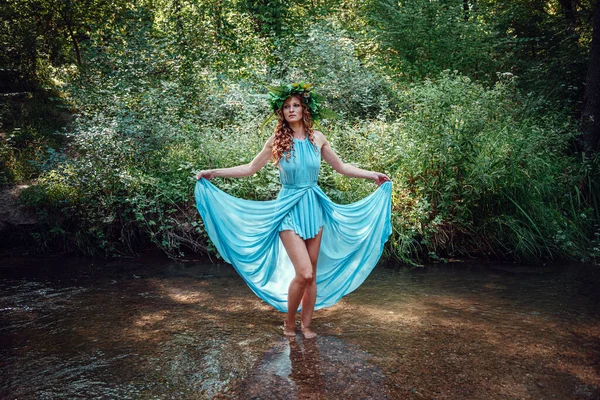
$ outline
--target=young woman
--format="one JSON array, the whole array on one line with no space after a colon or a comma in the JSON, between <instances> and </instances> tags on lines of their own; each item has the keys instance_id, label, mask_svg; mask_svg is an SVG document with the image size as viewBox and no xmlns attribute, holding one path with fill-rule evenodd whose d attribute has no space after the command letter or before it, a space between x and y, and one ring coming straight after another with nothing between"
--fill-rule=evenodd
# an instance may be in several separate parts
<instances>
[{"instance_id":1,"label":"young woman","mask_svg":"<svg viewBox=\"0 0 600 400\"><path fill-rule=\"evenodd\" d=\"M278 119L274 134L268 139L261 152L248 164L222 169L203 170L198 173L195 195L198 208L209 236L224 259L232 264L258 296L276 308L288 312L284 324L284 335L295 336L296 312L301 304L301 331L306 339L317 336L310 328L313 310L332 305L361 284L376 264L390 233L391 184L386 174L364 170L342 162L321 132L312 129L313 120L321 111L319 97L310 91L310 85L299 83L275 88L269 93L270 101ZM266 165L270 159L279 170L282 188L276 200L268 201L250 201L229 196L207 181L216 177L243 177L252 175ZM332 202L316 184L322 158L338 172L350 177L371 179L381 187L368 197L350 205L339 205Z\"/></svg>"}]
</instances>

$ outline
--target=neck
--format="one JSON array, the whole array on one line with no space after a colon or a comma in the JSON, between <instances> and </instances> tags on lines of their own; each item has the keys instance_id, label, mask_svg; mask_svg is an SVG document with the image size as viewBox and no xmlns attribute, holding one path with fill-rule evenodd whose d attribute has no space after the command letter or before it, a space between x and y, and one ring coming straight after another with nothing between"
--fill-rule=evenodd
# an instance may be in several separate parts
<instances>
[{"instance_id":1,"label":"neck","mask_svg":"<svg viewBox=\"0 0 600 400\"><path fill-rule=\"evenodd\" d=\"M294 137L298 139L302 139L305 138L305 130L302 121L298 121L296 122L288 124L294 133Z\"/></svg>"}]
</instances>

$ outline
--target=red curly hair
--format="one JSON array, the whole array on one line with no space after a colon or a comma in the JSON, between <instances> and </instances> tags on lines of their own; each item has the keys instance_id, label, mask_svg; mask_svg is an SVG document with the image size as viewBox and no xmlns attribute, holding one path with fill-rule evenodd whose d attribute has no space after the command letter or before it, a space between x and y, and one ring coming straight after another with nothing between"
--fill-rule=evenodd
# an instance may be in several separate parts
<instances>
[{"instance_id":1,"label":"red curly hair","mask_svg":"<svg viewBox=\"0 0 600 400\"><path fill-rule=\"evenodd\" d=\"M279 166L281 159L285 156L286 161L289 159L294 149L294 143L293 141L294 133L285 119L282 107L276 111L278 121L274 131L274 141L272 151L272 157L274 165ZM305 132L308 138L315 148L317 148L314 137L314 132L312 128L313 120L308 108L302 96L297 94L288 97L288 99L292 97L299 100L302 106L303 112L303 116L302 120Z\"/></svg>"}]
</instances>

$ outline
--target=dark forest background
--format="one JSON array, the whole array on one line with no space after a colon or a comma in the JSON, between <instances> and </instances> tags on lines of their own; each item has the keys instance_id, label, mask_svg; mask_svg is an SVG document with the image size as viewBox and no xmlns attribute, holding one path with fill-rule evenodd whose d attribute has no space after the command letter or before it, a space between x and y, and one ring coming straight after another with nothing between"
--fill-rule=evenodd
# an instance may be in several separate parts
<instances>
[{"instance_id":1,"label":"dark forest background","mask_svg":"<svg viewBox=\"0 0 600 400\"><path fill-rule=\"evenodd\" d=\"M20 238L32 242L40 252L118 256L133 255L152 244L177 259L195 252L213 252L193 203L194 170L248 163L269 137L272 125L262 126L269 115L266 85L310 81L338 116L319 125L343 160L389 174L393 181L393 232L384 256L407 264L472 256L524 261L566 259L589 261L600 257L600 9L598 0L405 0L330 1L162 0L115 1L99 0L3 0L0 6L0 185L6 189L18 184L27 185L19 200L36 214L37 225ZM254 199L273 199L279 188L276 168L268 167L249 179L218 179L217 185L233 195ZM319 184L337 202L353 201L374 190L373 183L340 176L324 165Z\"/></svg>"}]
</instances>

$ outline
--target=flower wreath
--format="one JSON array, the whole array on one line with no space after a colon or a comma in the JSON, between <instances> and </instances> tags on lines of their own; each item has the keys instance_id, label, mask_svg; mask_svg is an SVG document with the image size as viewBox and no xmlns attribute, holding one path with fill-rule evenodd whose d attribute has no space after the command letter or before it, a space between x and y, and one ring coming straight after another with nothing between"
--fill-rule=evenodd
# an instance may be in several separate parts
<instances>
[{"instance_id":1,"label":"flower wreath","mask_svg":"<svg viewBox=\"0 0 600 400\"><path fill-rule=\"evenodd\" d=\"M277 112L283 105L286 99L292 95L296 94L301 95L314 121L316 121L322 118L323 109L321 105L323 97L311 91L312 84L302 82L292 83L292 84L276 86L269 86L268 100L274 112Z\"/></svg>"}]
</instances>

